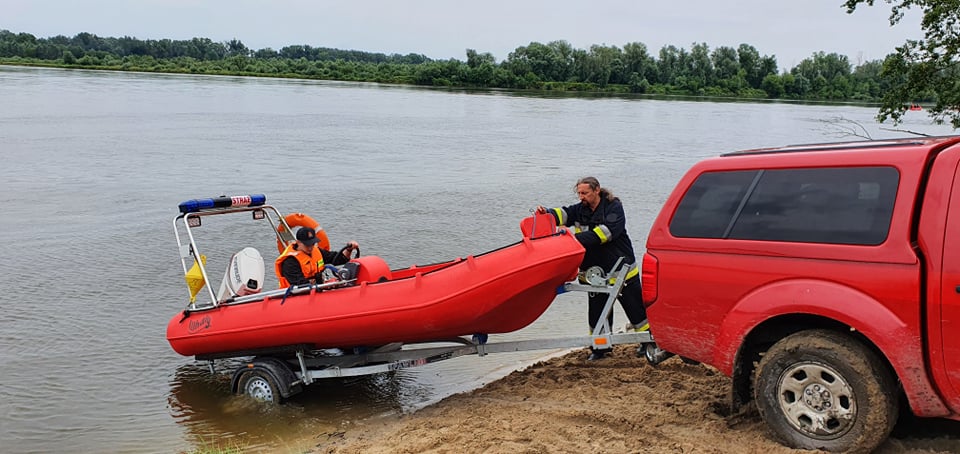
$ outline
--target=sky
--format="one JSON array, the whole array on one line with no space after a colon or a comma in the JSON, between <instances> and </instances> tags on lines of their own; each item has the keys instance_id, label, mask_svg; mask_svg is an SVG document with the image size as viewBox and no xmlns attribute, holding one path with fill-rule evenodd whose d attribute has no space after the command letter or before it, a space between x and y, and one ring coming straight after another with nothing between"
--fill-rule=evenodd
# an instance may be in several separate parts
<instances>
[{"instance_id":1,"label":"sky","mask_svg":"<svg viewBox=\"0 0 960 454\"><path fill-rule=\"evenodd\" d=\"M782 70L791 68L818 51L846 55L852 64L883 58L906 40L922 38L920 11L912 11L894 28L889 23L890 5L878 0L873 7L861 6L852 14L846 14L842 0L591 0L487 0L479 2L452 0L355 0L351 1L295 0L0 0L0 29L30 33L40 38L88 32L103 37L131 36L140 39L187 39L202 37L221 42L237 39L253 50L301 45L393 54L422 54L434 59L466 59L466 49L492 53L499 63L518 47L564 39L575 48L586 49L595 44L622 47L629 42L643 42L654 56L666 44L690 50L694 43L706 43L711 50L721 46L737 47L742 43L753 45L761 54L775 56Z\"/></svg>"}]
</instances>

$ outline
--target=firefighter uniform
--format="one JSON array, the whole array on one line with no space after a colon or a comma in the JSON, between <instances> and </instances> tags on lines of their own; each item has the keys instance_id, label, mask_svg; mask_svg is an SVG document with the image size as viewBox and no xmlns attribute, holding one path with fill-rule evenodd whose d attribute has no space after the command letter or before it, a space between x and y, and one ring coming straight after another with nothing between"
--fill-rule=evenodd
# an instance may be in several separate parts
<instances>
[{"instance_id":1,"label":"firefighter uniform","mask_svg":"<svg viewBox=\"0 0 960 454\"><path fill-rule=\"evenodd\" d=\"M586 250L580 269L582 271L594 266L600 266L608 275L619 258L623 258L623 265L637 262L631 240L626 230L626 222L622 203L616 198L609 200L602 196L596 210L592 210L584 202L560 208L547 209L547 212L553 215L557 224L573 228L576 237ZM630 272L618 298L631 324L645 329L646 323L645 307L642 302L641 286L638 267ZM588 300L588 318L591 334L595 331L608 296L602 293L590 293ZM612 311L607 320L612 328Z\"/></svg>"}]
</instances>

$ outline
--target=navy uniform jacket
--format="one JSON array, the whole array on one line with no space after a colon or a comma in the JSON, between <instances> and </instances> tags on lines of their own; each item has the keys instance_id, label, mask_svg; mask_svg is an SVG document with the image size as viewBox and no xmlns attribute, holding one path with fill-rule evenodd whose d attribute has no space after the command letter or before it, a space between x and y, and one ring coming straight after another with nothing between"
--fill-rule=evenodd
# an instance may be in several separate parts
<instances>
[{"instance_id":1,"label":"navy uniform jacket","mask_svg":"<svg viewBox=\"0 0 960 454\"><path fill-rule=\"evenodd\" d=\"M582 203L548 210L557 220L557 224L574 228L576 238L586 249L584 258L580 266L581 271L596 265L601 266L608 274L616 262L621 257L625 258L623 264L633 264L636 260L631 240L627 234L625 216L622 204L618 198L610 201L602 197L595 212Z\"/></svg>"}]
</instances>

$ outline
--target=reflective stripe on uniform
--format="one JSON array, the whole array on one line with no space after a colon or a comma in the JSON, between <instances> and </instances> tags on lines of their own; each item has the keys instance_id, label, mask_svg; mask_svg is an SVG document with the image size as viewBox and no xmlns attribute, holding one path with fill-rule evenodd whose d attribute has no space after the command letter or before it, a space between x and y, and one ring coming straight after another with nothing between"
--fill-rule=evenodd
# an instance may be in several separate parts
<instances>
[{"instance_id":1,"label":"reflective stripe on uniform","mask_svg":"<svg viewBox=\"0 0 960 454\"><path fill-rule=\"evenodd\" d=\"M566 219L566 211L561 208L554 208L553 210L556 217L558 221L558 225L562 226L565 225Z\"/></svg>"},{"instance_id":2,"label":"reflective stripe on uniform","mask_svg":"<svg viewBox=\"0 0 960 454\"><path fill-rule=\"evenodd\" d=\"M600 225L593 228L593 232L598 236L602 244L608 242L612 236L612 234L608 228L604 225Z\"/></svg>"},{"instance_id":3,"label":"reflective stripe on uniform","mask_svg":"<svg viewBox=\"0 0 960 454\"><path fill-rule=\"evenodd\" d=\"M629 280L639 275L641 269L635 264L633 264L627 274L624 280ZM616 283L616 279L617 278L613 277L608 280L608 284L612 285Z\"/></svg>"}]
</instances>

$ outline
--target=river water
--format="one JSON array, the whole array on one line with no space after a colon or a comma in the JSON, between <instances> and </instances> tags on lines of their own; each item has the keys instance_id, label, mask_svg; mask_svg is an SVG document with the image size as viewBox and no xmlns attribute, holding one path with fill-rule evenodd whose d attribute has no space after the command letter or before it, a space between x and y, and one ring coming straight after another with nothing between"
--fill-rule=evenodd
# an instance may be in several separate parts
<instances>
[{"instance_id":1,"label":"river water","mask_svg":"<svg viewBox=\"0 0 960 454\"><path fill-rule=\"evenodd\" d=\"M182 200L262 192L282 212L305 212L320 220L335 246L356 238L365 254L379 255L395 268L481 253L520 240L518 223L537 204L555 206L574 203L573 182L592 174L624 200L633 245L641 252L650 224L676 180L695 160L739 149L836 140L827 119L857 121L875 138L900 136L873 122L874 107L580 97L520 96L504 92L464 92L352 83L0 67L0 233L0 288L6 296L0 308L0 438L2 452L175 452L205 447L240 447L250 451L291 448L284 440L345 428L359 419L408 411L497 378L549 352L517 353L462 358L388 375L325 381L276 409L229 394L230 362L220 362L212 375L205 364L175 354L165 340L166 322L184 307L185 288L171 223ZM570 336L586 333L585 294L564 294L534 325L492 341ZM904 128L931 134L951 133L911 113ZM217 281L224 265L212 258L211 277ZM275 251L263 251L270 272Z\"/></svg>"}]
</instances>

